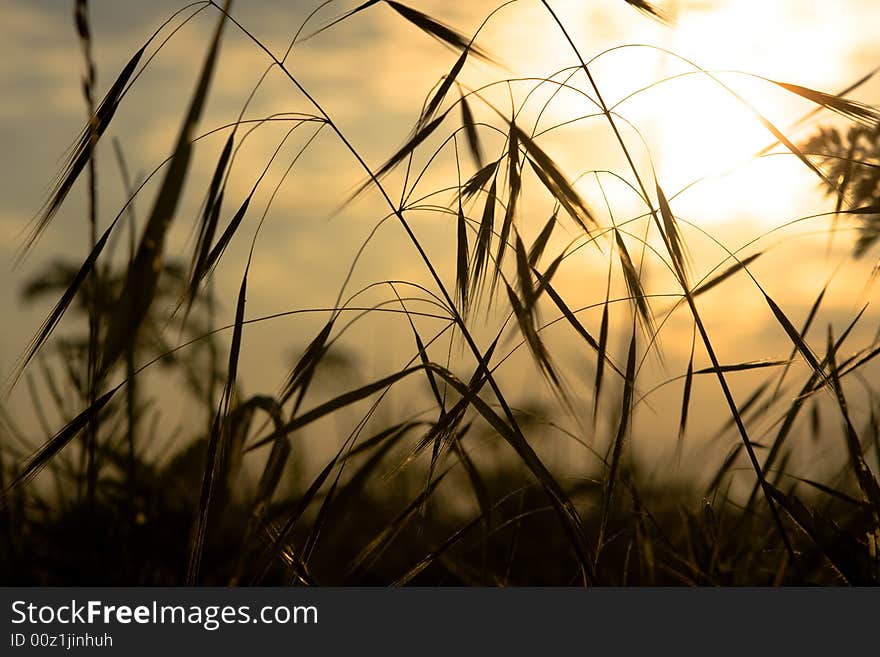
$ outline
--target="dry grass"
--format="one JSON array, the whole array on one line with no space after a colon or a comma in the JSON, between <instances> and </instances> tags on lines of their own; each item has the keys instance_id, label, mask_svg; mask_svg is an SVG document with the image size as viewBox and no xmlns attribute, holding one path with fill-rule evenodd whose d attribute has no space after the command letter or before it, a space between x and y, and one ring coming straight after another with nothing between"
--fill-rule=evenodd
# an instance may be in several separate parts
<instances>
[{"instance_id":1,"label":"dry grass","mask_svg":"<svg viewBox=\"0 0 880 657\"><path fill-rule=\"evenodd\" d=\"M2 457L5 582L111 583L599 585L878 584L880 579L880 490L868 454L880 457L876 396L870 395L870 416L861 430L848 401L848 387L880 354L877 343L850 346L861 311L839 337L829 332L821 350L810 333L826 295L824 287L800 329L750 270L765 250L734 250L709 270L696 267L688 244L696 229L676 214L675 199L637 161L591 69L548 2L542 2L576 63L567 81L501 79L490 88L581 87L586 112L598 111L628 164L622 172L593 172L587 153L579 165L601 185L611 175L625 180L644 208L640 216L606 223L580 192L577 178L557 163L540 135L523 106L507 111L458 81L472 58L495 61L472 37L401 3L370 0L321 27L311 15L280 59L216 2L196 2L187 10L213 13L217 22L173 152L154 172L163 176L123 271L117 272L105 249L124 227L143 183L99 236L93 211L91 252L61 278L59 300L22 359L13 381L42 362L55 329L73 309L85 309L91 331L83 362L46 377L48 388L80 390L78 409L53 399L69 421L42 446L24 455L28 439L6 421ZM214 328L211 275L254 212L252 201L283 144L300 128L311 131L273 192L268 206L302 153L318 146L317 133L335 138L364 172L360 193L378 194L401 229L432 283L377 281L344 301L348 279L331 307L292 310L330 314L276 394L243 395L239 374L245 330L266 318L248 318L247 295L253 244L234 300L234 323ZM373 169L334 120L287 66L295 44L383 5L412 26L458 53L450 71L429 94L407 141ZM687 318L694 335L686 368L663 381L682 386L675 461L688 451L695 381L713 376L739 442L727 457L703 467L712 474L709 489L644 480L629 451L637 407L652 400L639 377L646 358L666 363L660 334L671 316ZM196 223L187 272L176 266L166 244L183 192L225 29L243 33L305 101L298 113L249 124L242 113L230 124ZM838 135L799 146L755 110L771 137L815 173L838 199L838 213L863 220L860 254L876 240L875 157L862 139L879 134L877 108L789 83L776 85L854 122L847 146ZM734 277L750 279L791 348L777 360L721 362L704 301ZM155 442L134 384L171 357L211 419L162 464L145 458L144 441ZM106 140L114 115L166 33L183 21L176 13L131 59L92 114L33 228L31 249ZM398 370L363 384L339 375L330 394L315 392L322 373L333 368L336 342L356 332L359 319L380 316L404 323L413 339L410 359ZM820 424L815 400L823 395L835 409L833 436L846 451L847 469L821 482L785 470L794 450L810 449L802 411L812 404L812 431ZM236 212L229 213L227 192L239 146L253 131L282 118L292 125ZM523 374L548 390L552 405L537 418L515 405L498 369L520 350L530 354ZM555 281L576 252L608 265L591 307L578 308ZM305 432L335 419L339 446L313 477L299 466ZM439 261L419 238L413 224L424 207L448 222L452 259ZM566 330L595 369L591 386L571 382L571 364L549 335ZM548 440L576 444L593 462L575 481L546 454ZM439 181L439 191L412 201L423 176L444 158L453 160L458 179ZM91 75L85 94L91 109L94 75L85 2L78 2L77 25ZM405 385L429 395L431 408L419 408L417 393L394 411L387 402L391 391ZM547 209L533 242L524 206L526 198L542 198ZM737 400L730 378L742 371L761 378L750 398ZM751 471L750 496L732 494L735 467L744 458ZM660 294L646 284L648 264L670 273L674 286ZM181 343L147 348L148 337L167 333L172 323L181 331ZM357 305L363 292L382 289L393 295L374 305ZM54 475L54 495L30 480L45 469ZM489 460L478 455L485 444L499 445L506 456ZM654 4L626 1L645 15L665 18ZM231 333L225 368L215 337ZM585 310L602 309L597 331L592 329ZM625 361L616 360L613 345L625 340ZM502 347L513 333L516 347L506 355ZM399 203L393 187L405 171ZM175 310L163 317L163 294ZM83 452L79 463L62 457ZM705 353L709 367L694 367Z\"/></svg>"}]
</instances>

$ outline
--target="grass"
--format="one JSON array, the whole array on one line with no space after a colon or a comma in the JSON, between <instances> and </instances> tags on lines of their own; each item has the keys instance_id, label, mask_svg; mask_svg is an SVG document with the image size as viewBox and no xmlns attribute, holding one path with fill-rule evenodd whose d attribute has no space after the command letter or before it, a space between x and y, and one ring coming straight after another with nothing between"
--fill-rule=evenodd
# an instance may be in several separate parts
<instances>
[{"instance_id":1,"label":"grass","mask_svg":"<svg viewBox=\"0 0 880 657\"><path fill-rule=\"evenodd\" d=\"M724 257L707 269L690 241L712 235L676 214L676 196L660 185L661 172L640 162L625 134L632 125L604 100L601 82L549 2L540 2L575 62L571 69L539 79L503 79L473 90L459 80L473 59L495 66L495 57L471 37L403 3L371 0L331 20L311 13L280 58L235 18L230 3L196 2L175 13L131 59L97 105L87 3L79 0L75 17L86 61L85 99L90 118L35 223L26 250L34 247L80 177L88 176L90 251L80 263L58 265L32 283L29 294L61 297L22 358L11 384L25 376L39 410L48 398L66 422L39 448L7 413L2 428L4 583L395 585L868 585L880 580L880 491L872 462L880 460L878 398L865 375L880 352L877 339L853 345L867 306L854 313L844 331L815 338L827 284L799 328L754 272L772 249L751 242L734 250L715 240ZM249 275L260 230L279 191L303 155L332 137L361 169L364 182L346 202L376 194L387 212L358 252L334 304L264 317L248 316ZM428 94L409 136L380 166L371 167L351 139L293 72L297 44L379 9L386 4L391 16L456 51L453 67ZM119 140L113 143L129 200L101 233L96 208L95 159L130 88L180 25L203 13L217 21L172 154L136 187L131 184ZM714 74L693 65L694 72L718 83L757 117L777 146L812 172L837 200L835 212L808 216L858 222L857 256L868 252L876 240L877 108L791 83L767 82L853 122L845 138L830 128L800 146ZM725 457L701 465L707 480L646 477L633 444L634 428L659 389L682 386L675 430L654 437L676 447L673 468L697 446L692 443L694 391L710 377L727 413L717 437L735 430L737 441ZM736 279L750 284L789 345L777 360L723 362L707 301ZM248 355L243 335L255 325L296 314L326 317L275 394L244 395L240 372ZM556 161L544 135L570 126L539 127L543 113L563 91L580 94L586 115L604 122L626 165L619 171L595 171L586 153L576 176ZM236 31L269 60L235 121L206 131L201 124L225 31ZM182 376L207 420L153 453L163 436L148 424L150 386L138 383L163 363ZM407 362L388 374L359 382L340 360L340 345L366 339L364 325L373 319L402 324L412 341ZM195 144L216 134L225 136L182 267L166 245L186 188ZM351 294L349 283L383 223L396 221L428 280L375 280ZM231 200L233 170L240 147L251 134L278 120L290 126L242 202ZM247 107L270 71L281 74L302 101L296 113L245 121ZM217 300L211 276L246 224L257 223L236 295ZM686 366L647 389L646 363L670 364L661 339L668 321L686 322L693 335ZM811 446L810 433L835 444L847 466L819 481L788 465ZM581 258L608 271L585 307L560 279ZM416 228L425 212L445 222L451 258L438 258ZM317 468L307 468L306 436L317 427L337 437ZM633 218L613 206L605 186L623 182L643 209ZM267 172L298 143L258 220L255 197L268 183ZM63 319L79 310L88 323L86 340L53 336ZM140 222L132 205L152 176L160 178L146 221ZM534 409L515 399L509 369L534 382ZM629 0L636 20L666 20L658 6ZM551 453L557 443L586 457L574 471ZM856 414L850 401L854 382L864 382L869 412ZM130 251L123 263L109 251L128 223ZM584 196L585 181L594 181L608 212L600 211ZM235 309L232 324L216 326L216 308L222 302ZM731 380L742 372L757 384L745 399ZM591 363L590 385L574 374L585 358ZM510 109L492 100L499 89L510 89ZM404 402L393 406L393 392L406 386ZM53 344L64 367L48 365ZM535 229L535 198L546 211ZM578 356L560 346L562 332Z\"/></svg>"}]
</instances>

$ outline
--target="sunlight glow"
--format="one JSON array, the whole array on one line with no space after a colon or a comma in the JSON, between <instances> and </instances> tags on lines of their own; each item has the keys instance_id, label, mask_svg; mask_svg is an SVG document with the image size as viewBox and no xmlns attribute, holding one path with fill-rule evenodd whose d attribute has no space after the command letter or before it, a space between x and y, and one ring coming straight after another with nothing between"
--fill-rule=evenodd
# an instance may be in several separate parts
<instances>
[{"instance_id":1,"label":"sunlight glow","mask_svg":"<svg viewBox=\"0 0 880 657\"><path fill-rule=\"evenodd\" d=\"M687 193L692 206L698 206L704 221L712 223L734 219L739 215L746 215L760 223L771 224L777 221L780 213L794 206L802 193L803 178L789 156L765 158L756 162L754 155L773 141L772 136L749 109L722 90L707 85L687 83L668 93L669 101L675 103L676 110L658 119L655 157L659 175L669 189L676 191L699 180Z\"/></svg>"},{"instance_id":2,"label":"sunlight glow","mask_svg":"<svg viewBox=\"0 0 880 657\"><path fill-rule=\"evenodd\" d=\"M657 95L658 106L676 108L655 119L660 144L656 156L665 178L677 188L705 175L717 175L736 169L723 183L716 182L694 189L694 199L701 196L710 204L705 221L730 220L737 212L765 225L777 223L781 213L793 212L811 179L785 156L750 162L754 154L776 140L749 109L705 78L689 77L669 84L664 96ZM784 81L796 80L830 92L841 85L847 57L846 35L851 33L853 18L820 3L781 1L772 3L728 0L701 11L688 10L689 1L680 3L682 12L671 37L670 49L692 59L706 69L736 69ZM742 95L786 133L793 122L812 107L775 90L771 84L745 80L748 89ZM722 77L727 84L744 84L742 76ZM719 193L724 199L724 212L718 212ZM801 135L788 133L795 140Z\"/></svg>"},{"instance_id":3,"label":"sunlight glow","mask_svg":"<svg viewBox=\"0 0 880 657\"><path fill-rule=\"evenodd\" d=\"M767 228L798 215L806 200L814 201L814 175L791 155L773 156L755 160L756 153L777 141L752 110L707 76L697 73L679 58L647 47L616 49L590 65L609 104L626 99L617 110L645 135L662 185L672 194L699 180L686 194L687 209L710 224L744 219ZM666 3L678 15L674 27L647 34L627 34L625 43L653 44L688 59L717 76L795 142L811 132L814 122L795 130L791 126L814 106L751 74L783 82L794 82L832 93L849 83L845 72L851 69L852 44L846 37L852 33L854 17L820 4L782 0L770 3L747 0L720 0L710 3L693 0ZM563 92L557 94L545 120L562 121L596 111L580 94ZM636 135L628 129L624 137L635 153L645 153ZM581 123L584 129L603 128L601 120ZM775 151L788 153L781 145Z\"/></svg>"}]
</instances>

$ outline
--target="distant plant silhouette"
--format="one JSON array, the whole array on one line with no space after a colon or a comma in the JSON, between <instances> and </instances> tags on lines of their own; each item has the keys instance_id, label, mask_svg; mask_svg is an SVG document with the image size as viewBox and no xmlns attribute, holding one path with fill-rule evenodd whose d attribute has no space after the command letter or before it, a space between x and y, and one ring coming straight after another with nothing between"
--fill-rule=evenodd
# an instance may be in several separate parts
<instances>
[{"instance_id":1,"label":"distant plant silhouette","mask_svg":"<svg viewBox=\"0 0 880 657\"><path fill-rule=\"evenodd\" d=\"M860 234L855 247L855 255L864 256L880 237L880 129L876 126L855 125L843 130L833 127L823 127L802 146L805 151L819 153L824 159L829 181L836 181L835 185L825 184L825 191L837 199L837 210L853 212L860 223Z\"/></svg>"}]
</instances>

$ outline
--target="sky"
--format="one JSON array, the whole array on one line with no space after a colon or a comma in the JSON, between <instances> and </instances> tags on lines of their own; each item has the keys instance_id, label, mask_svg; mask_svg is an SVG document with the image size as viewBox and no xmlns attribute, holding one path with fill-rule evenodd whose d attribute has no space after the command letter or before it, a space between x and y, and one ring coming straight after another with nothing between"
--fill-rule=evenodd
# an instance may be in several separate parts
<instances>
[{"instance_id":1,"label":"sky","mask_svg":"<svg viewBox=\"0 0 880 657\"><path fill-rule=\"evenodd\" d=\"M832 280L822 319L841 327L864 302L877 302L877 292L865 286L877 253L855 262L850 256L853 232L843 230L829 246L825 219L778 228L804 215L830 210L834 202L821 195L816 177L789 154L752 160L751 155L774 141L754 112L686 61L710 71L776 125L786 130L813 106L773 85L772 79L835 93L880 64L880 4L871 0L672 0L657 3L674 19L667 26L638 13L621 0L552 3L591 68L605 100L620 115L624 137L643 173L654 170L680 218L694 223L686 229L696 270L706 273L724 259L723 246L769 251L753 268L764 289L800 321L823 285ZM15 264L29 221L40 208L63 155L86 119L80 87L83 66L69 2L58 0L2 0L0 28L0 142L0 265L6 273L0 296L3 319L0 371L7 376L55 299L22 305L20 288L58 258L81 262L87 249L86 200L81 182L26 261ZM387 211L373 192L343 206L364 172L328 130L323 130L269 203L272 188L310 134L308 125L291 136L269 168L252 212L215 275L221 324L232 319L235 294L261 213L268 207L256 241L248 295L248 317L333 305L358 249ZM425 98L458 57L380 3L295 47L287 61L291 72L320 103L367 162L375 169L407 138ZM182 27L156 55L123 103L109 132L121 145L131 172L146 176L169 154L217 12L208 8ZM626 173L626 164L603 117L577 118L594 112L581 94L561 90L533 124L552 87L544 84L531 95L521 117L541 129L572 121L540 138L606 225L642 212L626 185L612 175L578 175L593 170ZM520 103L539 79L578 63L539 1L521 0L504 6L484 26L477 41L498 63L468 62L458 80L470 90L507 77L522 82L488 87L484 99L508 112L511 94ZM746 352L755 360L785 356L788 347L755 288L748 281L735 283L703 305L724 358ZM131 55L183 3L90 1L99 90L105 91ZM277 390L294 355L310 340L328 315L317 313L254 324L245 337L242 379L250 392ZM244 33L229 27L200 132L232 122L269 60ZM429 283L424 268L393 222L383 223L345 290L388 278ZM233 14L267 49L281 55L314 2L250 0L234 3ZM364 378L399 367L409 328L366 319L353 339L339 344L360 362ZM225 132L200 141L168 251L181 256L192 243L192 228ZM240 202L259 177L287 129L281 122L255 130L237 159L228 197ZM560 274L560 286L585 306L602 298L607 255L585 252ZM274 70L249 105L246 117L259 118L278 112L314 111L287 79ZM646 361L646 381L658 382L681 370L691 346L692 324L679 312L664 327L665 364ZM496 6L494 2L411 1L410 5L471 35ZM99 220L105 227L125 202L119 171L108 141L98 150ZM433 257L450 263L454 225L448 217L414 211L413 225ZM526 199L522 233L533 240L551 207L536 195ZM446 153L417 192L456 184L456 163ZM11 414L27 426L35 420L27 397L19 387L7 401ZM718 414L718 391L706 385L698 415L709 428ZM560 343L560 353L571 354L574 376L589 381L587 359L574 343ZM317 15L306 34L355 5L335 1ZM808 136L819 122L840 123L826 112L788 134L795 140ZM880 82L870 81L852 96L870 104L880 100ZM876 308L869 306L860 340L870 340L877 326ZM670 283L648 260L648 283L659 292ZM143 219L156 186L148 184L134 206ZM526 393L514 358L505 375ZM478 120L494 120L491 109L475 104ZM651 413L675 400L671 385ZM185 422L186 410L168 399L170 412ZM391 176L388 188L400 195L402 178ZM596 325L598 314L587 312L584 320ZM364 299L385 299L388 289ZM749 393L746 376L737 393ZM489 136L487 150L500 146Z\"/></svg>"}]
</instances>

